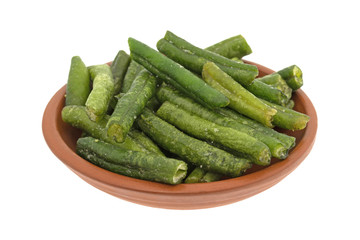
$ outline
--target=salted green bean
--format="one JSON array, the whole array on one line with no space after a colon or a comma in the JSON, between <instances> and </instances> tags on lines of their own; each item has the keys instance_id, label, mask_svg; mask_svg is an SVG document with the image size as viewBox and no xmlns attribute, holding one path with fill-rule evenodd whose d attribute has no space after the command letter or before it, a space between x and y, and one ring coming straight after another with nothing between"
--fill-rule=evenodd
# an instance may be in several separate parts
<instances>
[{"instance_id":1,"label":"salted green bean","mask_svg":"<svg viewBox=\"0 0 360 240\"><path fill-rule=\"evenodd\" d=\"M294 91L300 88L303 84L302 72L300 68L298 66L294 65L293 65L276 72L281 75L281 76Z\"/></svg>"},{"instance_id":2,"label":"salted green bean","mask_svg":"<svg viewBox=\"0 0 360 240\"><path fill-rule=\"evenodd\" d=\"M126 139L127 134L134 122L137 116L141 113L149 99L155 94L156 82L155 77L146 70L144 70L138 74L131 87L127 93L119 99L113 112L107 124L108 133L109 137L113 138L118 142L122 142Z\"/></svg>"},{"instance_id":3,"label":"salted green bean","mask_svg":"<svg viewBox=\"0 0 360 240\"><path fill-rule=\"evenodd\" d=\"M192 53L187 51L183 51L183 50L177 47L168 41L164 39L160 39L157 43L157 49L166 56L171 59L190 70L196 73L201 73L203 65L208 61L204 58L198 56Z\"/></svg>"},{"instance_id":4,"label":"salted green bean","mask_svg":"<svg viewBox=\"0 0 360 240\"><path fill-rule=\"evenodd\" d=\"M265 103L274 108L277 109L277 113L274 117L274 122L273 120L274 125L279 127L282 128L290 130L301 130L305 128L307 124L307 123L310 119L310 117L305 114L295 111L289 108L285 107L262 100Z\"/></svg>"},{"instance_id":5,"label":"salted green bean","mask_svg":"<svg viewBox=\"0 0 360 240\"><path fill-rule=\"evenodd\" d=\"M221 174L211 172L207 172L202 178L200 181L200 182L204 183L209 182L213 182L221 180L222 176Z\"/></svg>"},{"instance_id":6,"label":"salted green bean","mask_svg":"<svg viewBox=\"0 0 360 240\"><path fill-rule=\"evenodd\" d=\"M135 141L139 144L143 146L146 149L150 151L148 152L156 153L160 155L165 156L164 154L156 144L142 132L135 129L130 129L132 130L128 132L128 135Z\"/></svg>"},{"instance_id":7,"label":"salted green bean","mask_svg":"<svg viewBox=\"0 0 360 240\"><path fill-rule=\"evenodd\" d=\"M74 56L71 60L71 64L67 83L65 105L75 105L84 106L90 92L90 76L87 68L79 56Z\"/></svg>"},{"instance_id":8,"label":"salted green bean","mask_svg":"<svg viewBox=\"0 0 360 240\"><path fill-rule=\"evenodd\" d=\"M128 68L121 87L121 91L122 93L126 93L130 88L137 75L145 68L134 60L131 60L131 61Z\"/></svg>"},{"instance_id":9,"label":"salted green bean","mask_svg":"<svg viewBox=\"0 0 360 240\"><path fill-rule=\"evenodd\" d=\"M180 184L185 177L187 170L187 164L182 161L165 157L157 154L137 152L137 151L126 150L100 140L90 137L83 138L80 138L77 142L77 153L95 164L108 169L108 170L116 172L127 176L170 184Z\"/></svg>"},{"instance_id":10,"label":"salted green bean","mask_svg":"<svg viewBox=\"0 0 360 240\"><path fill-rule=\"evenodd\" d=\"M246 89L256 96L256 97L267 100L267 101L275 103L281 105L285 105L289 100L289 98L280 90L272 86L262 82L257 79L255 79L252 83L251 85L246 86Z\"/></svg>"},{"instance_id":11,"label":"salted green bean","mask_svg":"<svg viewBox=\"0 0 360 240\"><path fill-rule=\"evenodd\" d=\"M91 79L93 82L96 76L101 74L112 75L111 67L107 64L100 64L98 65L93 65L88 67L89 72L91 77Z\"/></svg>"},{"instance_id":12,"label":"salted green bean","mask_svg":"<svg viewBox=\"0 0 360 240\"><path fill-rule=\"evenodd\" d=\"M285 95L289 100L292 96L292 90L288 85L285 80L281 77L281 75L277 73L272 73L274 74L267 75L263 77L259 78L257 78L257 80L269 85L273 87L278 89L285 94Z\"/></svg>"},{"instance_id":13,"label":"salted green bean","mask_svg":"<svg viewBox=\"0 0 360 240\"><path fill-rule=\"evenodd\" d=\"M120 91L124 77L126 73L131 59L130 57L125 51L121 50L120 50L113 61L111 65L111 70L113 75L114 83L114 94L118 94Z\"/></svg>"},{"instance_id":14,"label":"salted green bean","mask_svg":"<svg viewBox=\"0 0 360 240\"><path fill-rule=\"evenodd\" d=\"M188 175L190 176L187 176L184 182L187 183L199 183L200 181L206 173L207 172L203 169L199 167L197 167Z\"/></svg>"},{"instance_id":15,"label":"salted green bean","mask_svg":"<svg viewBox=\"0 0 360 240\"><path fill-rule=\"evenodd\" d=\"M285 106L286 108L293 109L295 105L295 103L291 98L289 101Z\"/></svg>"},{"instance_id":16,"label":"salted green bean","mask_svg":"<svg viewBox=\"0 0 360 240\"><path fill-rule=\"evenodd\" d=\"M90 74L93 80L93 87L89 95L85 104L88 116L91 120L95 121L99 121L106 113L108 109L109 104L114 92L114 85L112 73L110 68L107 64L101 65L93 66L89 68Z\"/></svg>"},{"instance_id":17,"label":"salted green bean","mask_svg":"<svg viewBox=\"0 0 360 240\"><path fill-rule=\"evenodd\" d=\"M216 53L223 56L227 58L235 58L235 57L240 59L244 56L248 55L252 53L252 51L250 47L245 39L242 35L238 35L224 40L211 46L206 48L206 50Z\"/></svg>"}]
</instances>

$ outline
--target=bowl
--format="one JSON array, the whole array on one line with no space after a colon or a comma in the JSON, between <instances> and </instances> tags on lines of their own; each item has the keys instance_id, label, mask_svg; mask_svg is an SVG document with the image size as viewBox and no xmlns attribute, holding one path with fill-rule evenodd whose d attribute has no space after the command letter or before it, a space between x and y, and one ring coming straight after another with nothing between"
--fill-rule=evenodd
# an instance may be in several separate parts
<instances>
[{"instance_id":1,"label":"bowl","mask_svg":"<svg viewBox=\"0 0 360 240\"><path fill-rule=\"evenodd\" d=\"M71 170L81 178L93 186L107 193L127 201L143 205L160 208L175 209L197 209L215 207L232 203L248 198L265 190L271 187L283 179L295 169L306 157L309 153L314 143L317 129L317 116L313 105L310 100L300 88L292 95L295 102L295 109L310 116L310 120L306 128L300 131L290 131L279 129L278 130L289 135L296 137L296 145L291 151L287 159L280 161L276 159L272 159L271 165L267 167L263 167L255 166L247 171L244 176L208 183L202 183L170 185L137 179L117 174L98 167L83 159L75 153L76 142L82 132L61 121L61 111L64 105L65 99L64 97L66 89L66 84L52 97L45 110L42 124L43 134L47 144L54 154ZM259 70L259 76L263 76L274 72L273 70L252 62L246 62L257 66Z\"/></svg>"}]
</instances>

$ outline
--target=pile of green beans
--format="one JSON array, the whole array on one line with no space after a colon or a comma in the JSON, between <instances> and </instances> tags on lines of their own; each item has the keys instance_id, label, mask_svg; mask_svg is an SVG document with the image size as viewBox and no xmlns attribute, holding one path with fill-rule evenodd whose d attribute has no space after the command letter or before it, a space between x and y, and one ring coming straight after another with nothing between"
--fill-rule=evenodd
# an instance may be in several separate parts
<instances>
[{"instance_id":1,"label":"pile of green beans","mask_svg":"<svg viewBox=\"0 0 360 240\"><path fill-rule=\"evenodd\" d=\"M298 66L292 65L272 74L257 78L259 71L255 65L245 64L241 58L253 52L243 36L239 35L224 40L205 49L199 48L168 30L165 35L157 43L158 51L133 38L128 39L130 54L120 49L111 65L105 64L86 66L80 57L76 56L72 58L66 89L65 102L62 112L62 121L84 132L77 141L76 153L86 160L106 170L133 178L173 185L183 183L206 183L228 178L239 177L254 165L269 166L273 157L284 161L297 142L294 137L278 132L274 126L294 131L304 129L310 119L307 115L293 110L295 102L291 99L293 93L303 85L302 72Z\"/></svg>"}]
</instances>

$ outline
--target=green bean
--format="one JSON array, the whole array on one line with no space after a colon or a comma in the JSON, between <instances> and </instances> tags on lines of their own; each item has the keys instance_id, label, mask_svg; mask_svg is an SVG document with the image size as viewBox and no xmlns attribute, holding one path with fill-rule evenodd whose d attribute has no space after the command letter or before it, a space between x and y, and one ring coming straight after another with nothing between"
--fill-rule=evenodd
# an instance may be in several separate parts
<instances>
[{"instance_id":1,"label":"green bean","mask_svg":"<svg viewBox=\"0 0 360 240\"><path fill-rule=\"evenodd\" d=\"M300 68L298 66L294 65L293 65L276 72L281 75L281 76L294 91L300 88L303 84L302 72Z\"/></svg>"},{"instance_id":2,"label":"green bean","mask_svg":"<svg viewBox=\"0 0 360 240\"><path fill-rule=\"evenodd\" d=\"M126 73L131 59L130 60L130 56L125 52L126 51L120 50L113 61L111 65L111 70L113 75L114 81L114 94L118 94L120 91L124 77Z\"/></svg>"},{"instance_id":3,"label":"green bean","mask_svg":"<svg viewBox=\"0 0 360 240\"><path fill-rule=\"evenodd\" d=\"M77 153L78 155L87 160L93 164L106 170L119 174L139 179L150 179L150 176L152 176L152 173L149 174L148 171L144 171L137 168L130 168L130 167L112 163L108 162L94 154L90 153L89 150L84 149L80 149L78 146Z\"/></svg>"},{"instance_id":4,"label":"green bean","mask_svg":"<svg viewBox=\"0 0 360 240\"><path fill-rule=\"evenodd\" d=\"M208 61L204 58L198 56L192 53L187 51L183 51L183 50L177 47L168 41L164 39L160 39L157 43L157 49L166 56L171 59L190 70L196 73L201 73L203 65Z\"/></svg>"},{"instance_id":5,"label":"green bean","mask_svg":"<svg viewBox=\"0 0 360 240\"><path fill-rule=\"evenodd\" d=\"M264 134L272 137L275 138L285 145L286 149L290 149L295 146L295 138L291 136L278 132L273 129L269 128L258 122L248 118L242 115L237 112L227 108L220 108L216 110L216 111L224 116L230 117L231 118L237 121L242 124L247 125L251 127L257 131L264 133Z\"/></svg>"},{"instance_id":6,"label":"green bean","mask_svg":"<svg viewBox=\"0 0 360 240\"><path fill-rule=\"evenodd\" d=\"M242 132L234 130L234 129L222 126L199 117L195 115L193 115L186 111L169 102L164 102L158 110L157 115L174 126L188 134L200 139L219 143L233 150L243 153L251 159L255 163L259 165L270 165L271 155L269 148L264 143Z\"/></svg>"},{"instance_id":7,"label":"green bean","mask_svg":"<svg viewBox=\"0 0 360 240\"><path fill-rule=\"evenodd\" d=\"M89 95L87 100L85 104L88 116L91 120L95 121L99 121L106 113L111 99L113 95L114 90L114 86L113 77L109 66L105 64L101 65L93 66L89 68L90 74L93 80L93 88Z\"/></svg>"},{"instance_id":8,"label":"green bean","mask_svg":"<svg viewBox=\"0 0 360 240\"><path fill-rule=\"evenodd\" d=\"M212 182L219 181L222 177L222 175L217 173L209 172L207 172L200 181L201 182L205 183L206 182Z\"/></svg>"},{"instance_id":9,"label":"green bean","mask_svg":"<svg viewBox=\"0 0 360 240\"><path fill-rule=\"evenodd\" d=\"M283 92L276 88L262 82L257 79L255 79L250 86L246 86L246 89L256 96L256 97L281 105L285 105L289 100L289 99Z\"/></svg>"},{"instance_id":10,"label":"green bean","mask_svg":"<svg viewBox=\"0 0 360 240\"><path fill-rule=\"evenodd\" d=\"M96 76L101 74L112 75L111 67L109 65L105 64L102 64L98 65L93 65L88 67L89 72L91 77L91 79L93 82Z\"/></svg>"},{"instance_id":11,"label":"green bean","mask_svg":"<svg viewBox=\"0 0 360 240\"><path fill-rule=\"evenodd\" d=\"M295 103L291 98L289 101L285 106L286 108L293 109L295 105Z\"/></svg>"},{"instance_id":12,"label":"green bean","mask_svg":"<svg viewBox=\"0 0 360 240\"><path fill-rule=\"evenodd\" d=\"M187 170L187 164L182 161L165 157L160 155L148 153L136 152L138 151L125 150L116 146L91 137L87 137L81 138L77 141L77 153L81 156L93 163L107 169L127 176L170 184L180 184L185 177Z\"/></svg>"},{"instance_id":13,"label":"green bean","mask_svg":"<svg viewBox=\"0 0 360 240\"><path fill-rule=\"evenodd\" d=\"M111 116L105 115L103 119L99 120L98 122L94 122L90 120L87 114L84 106L77 106L73 105L71 106L67 106L62 109L62 120L67 123L86 132L91 136L112 144L116 145L122 148L137 151L150 152L141 145L134 141L131 137L127 137L123 143L117 143L111 138L107 136L106 123Z\"/></svg>"},{"instance_id":14,"label":"green bean","mask_svg":"<svg viewBox=\"0 0 360 240\"><path fill-rule=\"evenodd\" d=\"M179 156L183 159L188 161L208 171L217 172L226 176L235 177L239 176L247 169L251 167L251 163L248 159L238 158L224 151L214 147L204 142L191 137L185 134L170 124L162 120L146 108L137 120L137 121L142 131L155 141L159 146Z\"/></svg>"},{"instance_id":15,"label":"green bean","mask_svg":"<svg viewBox=\"0 0 360 240\"><path fill-rule=\"evenodd\" d=\"M249 92L243 87L235 81L228 75L219 68L212 62L209 62L204 65L202 74L204 79L208 84L217 89L230 99L229 107L245 115L262 123L267 126L272 127L272 119L276 112L276 110L263 103L262 101Z\"/></svg>"},{"instance_id":16,"label":"green bean","mask_svg":"<svg viewBox=\"0 0 360 240\"><path fill-rule=\"evenodd\" d=\"M220 180L222 177L222 175L217 173L209 172L204 171L202 168L198 167L196 167L189 175L185 180L184 182L189 184L190 183L199 183L212 182Z\"/></svg>"},{"instance_id":17,"label":"green bean","mask_svg":"<svg viewBox=\"0 0 360 240\"><path fill-rule=\"evenodd\" d=\"M132 130L128 132L128 136L129 136L135 141L139 144L143 146L146 149L150 151L148 152L156 153L160 155L165 156L164 154L156 144L142 132L134 129L132 129Z\"/></svg>"},{"instance_id":18,"label":"green bean","mask_svg":"<svg viewBox=\"0 0 360 240\"><path fill-rule=\"evenodd\" d=\"M289 100L292 96L292 90L287 84L283 78L277 73L272 73L274 74L267 75L263 77L259 78L257 78L257 80L269 85L273 87L278 89L285 94L285 95Z\"/></svg>"},{"instance_id":19,"label":"green bean","mask_svg":"<svg viewBox=\"0 0 360 240\"><path fill-rule=\"evenodd\" d=\"M122 84L121 91L122 93L126 93L130 88L137 75L144 69L144 67L133 60L131 60Z\"/></svg>"},{"instance_id":20,"label":"green bean","mask_svg":"<svg viewBox=\"0 0 360 240\"><path fill-rule=\"evenodd\" d=\"M71 61L71 64L67 83L65 105L75 105L84 106L90 92L90 76L88 70L84 64L79 56L74 56Z\"/></svg>"},{"instance_id":21,"label":"green bean","mask_svg":"<svg viewBox=\"0 0 360 240\"><path fill-rule=\"evenodd\" d=\"M155 77L150 74L147 70L143 70L142 72L138 74L131 87L127 93L119 99L114 111L109 120L107 124L108 133L109 137L113 138L118 142L122 142L126 139L127 134L134 122L137 116L141 113L149 99L154 95L156 86L156 82Z\"/></svg>"},{"instance_id":22,"label":"green bean","mask_svg":"<svg viewBox=\"0 0 360 240\"><path fill-rule=\"evenodd\" d=\"M190 99L182 95L177 91L163 84L157 91L156 96L160 102L168 101L189 112L207 120L215 123L225 127L229 127L241 132L245 133L257 139L266 144L269 148L271 152L272 156L277 158L282 159L286 158L288 153L289 149L293 146L295 139L286 135L277 132L253 120L246 118L241 122L229 117L225 117L225 116L222 112L218 113L206 108ZM278 140L274 135L285 135L278 137L282 140ZM225 110L224 108L214 110L216 111ZM268 131L262 131L261 128L266 128ZM234 112L235 115L240 115L229 109L230 112ZM288 142L284 145L283 141ZM271 134L267 133L269 130Z\"/></svg>"},{"instance_id":23,"label":"green bean","mask_svg":"<svg viewBox=\"0 0 360 240\"><path fill-rule=\"evenodd\" d=\"M231 58L231 60L236 61L242 63L244 63L243 60L240 59L236 57L232 57L234 58Z\"/></svg>"},{"instance_id":24,"label":"green bean","mask_svg":"<svg viewBox=\"0 0 360 240\"><path fill-rule=\"evenodd\" d=\"M109 104L108 114L112 115L111 114L115 108L118 101L121 97L125 95L125 93L119 93L119 94L114 96L111 100ZM156 98L157 97L151 97L153 98L149 99L145 106L151 110L155 111L159 108L161 104Z\"/></svg>"},{"instance_id":25,"label":"green bean","mask_svg":"<svg viewBox=\"0 0 360 240\"><path fill-rule=\"evenodd\" d=\"M290 130L301 130L305 128L307 124L307 123L310 119L310 117L304 114L285 107L262 100L263 102L276 109L277 111L276 115L274 117L274 122L273 120L274 125L279 127L282 128Z\"/></svg>"},{"instance_id":26,"label":"green bean","mask_svg":"<svg viewBox=\"0 0 360 240\"><path fill-rule=\"evenodd\" d=\"M224 95L207 85L202 80L186 69L160 53L140 42L132 38L129 38L129 46L131 51L131 55L134 60L142 64L145 68L165 81L170 83L177 88L203 104L212 107L223 107L229 105L229 100Z\"/></svg>"},{"instance_id":27,"label":"green bean","mask_svg":"<svg viewBox=\"0 0 360 240\"><path fill-rule=\"evenodd\" d=\"M199 167L196 167L189 175L185 180L184 182L189 184L190 183L199 183L200 181L206 173L207 172L203 169Z\"/></svg>"},{"instance_id":28,"label":"green bean","mask_svg":"<svg viewBox=\"0 0 360 240\"><path fill-rule=\"evenodd\" d=\"M250 47L245 39L242 35L238 35L224 40L209 47L205 49L223 56L227 58L233 58L235 57L240 59L244 56L248 55L252 53L252 51Z\"/></svg>"}]
</instances>

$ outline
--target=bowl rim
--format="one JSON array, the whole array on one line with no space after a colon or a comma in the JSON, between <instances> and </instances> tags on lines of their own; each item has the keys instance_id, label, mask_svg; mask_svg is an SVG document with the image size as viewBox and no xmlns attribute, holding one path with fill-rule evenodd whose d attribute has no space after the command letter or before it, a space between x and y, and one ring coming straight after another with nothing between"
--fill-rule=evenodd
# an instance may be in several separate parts
<instances>
[{"instance_id":1,"label":"bowl rim","mask_svg":"<svg viewBox=\"0 0 360 240\"><path fill-rule=\"evenodd\" d=\"M261 170L242 176L209 183L199 183L171 185L132 178L111 172L94 165L77 155L63 140L57 127L57 117L61 111L66 89L66 83L62 88L58 90L48 103L44 112L42 122L42 129L45 140L52 152L68 167L72 170L97 182L119 188L149 193L168 194L185 194L208 193L248 187L259 184L264 184L277 178L286 176L300 164L310 152L315 140L317 129L317 115L314 107L312 103L305 93L300 89L296 91L297 96L303 104L305 111L304 113L310 116L310 120L305 128L303 138L292 150L288 157L284 160L275 163ZM257 63L245 61L247 63L256 65L259 69L266 74L272 74L274 71Z\"/></svg>"}]
</instances>

